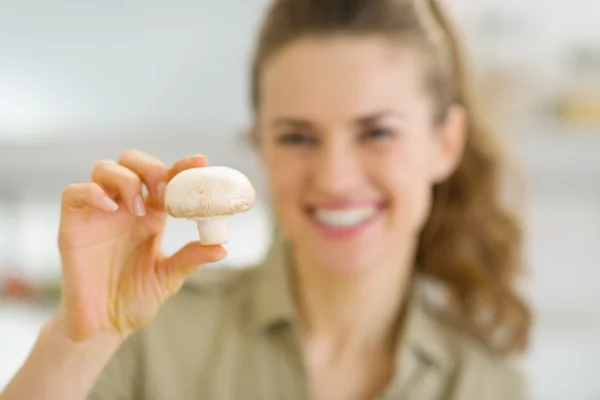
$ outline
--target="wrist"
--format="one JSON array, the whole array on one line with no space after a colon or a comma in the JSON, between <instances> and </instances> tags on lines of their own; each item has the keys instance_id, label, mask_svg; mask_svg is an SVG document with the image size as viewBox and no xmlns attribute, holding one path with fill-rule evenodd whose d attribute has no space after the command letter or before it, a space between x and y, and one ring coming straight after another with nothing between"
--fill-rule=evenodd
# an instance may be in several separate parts
<instances>
[{"instance_id":1,"label":"wrist","mask_svg":"<svg viewBox=\"0 0 600 400\"><path fill-rule=\"evenodd\" d=\"M82 399L93 385L95 381L120 345L122 341L114 335L104 335L98 334L86 340L77 341L70 338L58 315L48 320L41 329L40 335L26 361L2 394L7 399Z\"/></svg>"},{"instance_id":2,"label":"wrist","mask_svg":"<svg viewBox=\"0 0 600 400\"><path fill-rule=\"evenodd\" d=\"M96 354L99 356L105 355L109 357L117 350L123 341L123 338L116 334L106 333L97 333L84 339L79 339L69 333L69 330L59 313L46 322L42 328L41 337L54 344L57 349L61 349L65 355L70 355L76 357L79 355L89 356L91 354Z\"/></svg>"}]
</instances>

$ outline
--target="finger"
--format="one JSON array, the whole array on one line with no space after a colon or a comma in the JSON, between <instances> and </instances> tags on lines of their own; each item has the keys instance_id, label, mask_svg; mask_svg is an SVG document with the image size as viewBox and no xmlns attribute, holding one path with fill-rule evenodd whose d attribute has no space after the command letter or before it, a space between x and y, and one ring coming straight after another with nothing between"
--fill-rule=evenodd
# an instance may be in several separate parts
<instances>
[{"instance_id":1,"label":"finger","mask_svg":"<svg viewBox=\"0 0 600 400\"><path fill-rule=\"evenodd\" d=\"M122 165L137 174L148 189L150 195L157 203L163 203L165 189L167 180L167 172L166 168L162 162L156 158L137 150L131 150L122 153L118 160L118 164Z\"/></svg>"},{"instance_id":2,"label":"finger","mask_svg":"<svg viewBox=\"0 0 600 400\"><path fill-rule=\"evenodd\" d=\"M144 216L146 212L142 192L142 183L138 175L129 169L112 161L101 161L96 164L93 170L91 180L108 191L109 195L118 197L132 214L138 216Z\"/></svg>"},{"instance_id":3,"label":"finger","mask_svg":"<svg viewBox=\"0 0 600 400\"><path fill-rule=\"evenodd\" d=\"M197 242L191 242L169 257L158 262L158 269L165 272L167 276L184 278L199 267L205 264L215 262L224 258L228 254L224 247L219 245L213 246L204 246Z\"/></svg>"},{"instance_id":4,"label":"finger","mask_svg":"<svg viewBox=\"0 0 600 400\"><path fill-rule=\"evenodd\" d=\"M180 172L188 169L195 168L205 167L207 164L207 160L205 156L201 155L197 155L182 159L177 162L169 168L167 175L168 181L169 181L176 175Z\"/></svg>"},{"instance_id":5,"label":"finger","mask_svg":"<svg viewBox=\"0 0 600 400\"><path fill-rule=\"evenodd\" d=\"M68 186L63 190L62 199L62 204L64 208L68 208L79 209L89 207L106 212L116 212L119 208L118 204L113 201L97 183L85 183L83 184L73 184Z\"/></svg>"}]
</instances>

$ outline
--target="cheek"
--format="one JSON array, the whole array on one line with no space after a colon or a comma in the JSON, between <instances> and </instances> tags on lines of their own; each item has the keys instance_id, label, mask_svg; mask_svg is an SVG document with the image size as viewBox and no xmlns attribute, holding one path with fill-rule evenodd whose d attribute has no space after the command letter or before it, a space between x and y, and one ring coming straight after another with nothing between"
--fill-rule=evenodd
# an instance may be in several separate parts
<instances>
[{"instance_id":1,"label":"cheek","mask_svg":"<svg viewBox=\"0 0 600 400\"><path fill-rule=\"evenodd\" d=\"M298 205L302 200L302 195L305 191L304 187L309 173L305 163L297 157L291 156L284 151L277 149L272 149L263 154L263 163L268 179L272 204L279 219L283 222L290 219L293 213L297 213Z\"/></svg>"},{"instance_id":2,"label":"cheek","mask_svg":"<svg viewBox=\"0 0 600 400\"><path fill-rule=\"evenodd\" d=\"M414 234L418 232L428 217L431 200L431 190L433 183L431 176L431 148L427 141L421 140L414 140L392 148L386 157L380 159L382 163L380 176L385 176L385 184L389 193L390 201L392 208L393 222L396 229Z\"/></svg>"}]
</instances>

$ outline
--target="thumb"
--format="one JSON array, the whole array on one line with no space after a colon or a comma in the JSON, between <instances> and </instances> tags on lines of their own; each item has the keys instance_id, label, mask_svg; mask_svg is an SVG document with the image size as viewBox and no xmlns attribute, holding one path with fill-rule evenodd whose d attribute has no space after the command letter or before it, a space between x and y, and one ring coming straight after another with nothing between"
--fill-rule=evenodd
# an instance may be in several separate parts
<instances>
[{"instance_id":1,"label":"thumb","mask_svg":"<svg viewBox=\"0 0 600 400\"><path fill-rule=\"evenodd\" d=\"M226 250L222 245L205 246L200 244L200 242L190 242L171 256L162 259L158 261L157 269L163 273L160 275L165 277L170 284L174 284L179 287L190 273L195 271L204 264L218 261L223 259L227 254Z\"/></svg>"}]
</instances>

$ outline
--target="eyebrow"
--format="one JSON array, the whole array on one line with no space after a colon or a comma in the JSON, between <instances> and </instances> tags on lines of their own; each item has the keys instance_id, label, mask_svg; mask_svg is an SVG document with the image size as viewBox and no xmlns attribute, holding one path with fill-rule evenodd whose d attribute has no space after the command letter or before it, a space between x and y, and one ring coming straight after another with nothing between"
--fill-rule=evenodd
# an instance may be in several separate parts
<instances>
[{"instance_id":1,"label":"eyebrow","mask_svg":"<svg viewBox=\"0 0 600 400\"><path fill-rule=\"evenodd\" d=\"M404 118L406 115L396 111L386 111L388 110L367 114L354 119L352 124L363 126L372 124L378 120L384 118ZM313 122L302 118L286 117L282 117L274 120L271 125L275 127L280 126L290 126L304 128L309 128L314 126Z\"/></svg>"},{"instance_id":2,"label":"eyebrow","mask_svg":"<svg viewBox=\"0 0 600 400\"><path fill-rule=\"evenodd\" d=\"M385 118L393 118L402 119L406 117L406 115L397 111L385 110L386 111L375 112L377 113L368 114L357 119L356 122L357 124L364 125L372 124L378 120Z\"/></svg>"}]
</instances>

